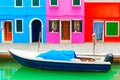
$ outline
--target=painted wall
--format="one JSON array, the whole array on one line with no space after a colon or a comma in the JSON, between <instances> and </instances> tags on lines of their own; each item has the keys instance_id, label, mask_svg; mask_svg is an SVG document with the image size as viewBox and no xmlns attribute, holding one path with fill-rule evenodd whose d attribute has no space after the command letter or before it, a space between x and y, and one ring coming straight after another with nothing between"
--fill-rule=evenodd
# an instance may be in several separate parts
<instances>
[{"instance_id":1,"label":"painted wall","mask_svg":"<svg viewBox=\"0 0 120 80\"><path fill-rule=\"evenodd\" d=\"M107 3L103 2L105 3L95 2L97 3L92 2L88 2L88 4L86 1L85 6L85 42L92 42L93 25L93 21L104 21L104 39L103 37L104 42L120 42L120 35L117 37L106 37L105 34L105 26L106 28L105 22L108 21L119 21L120 23L120 3L109 3L105 2ZM120 26L119 24L119 28L120 29ZM95 6L97 7L92 7ZM119 32L120 32L120 30L119 29ZM112 9L112 13L111 11Z\"/></svg>"},{"instance_id":2,"label":"painted wall","mask_svg":"<svg viewBox=\"0 0 120 80\"><path fill-rule=\"evenodd\" d=\"M13 34L13 43L30 43L30 38L31 40L30 35L31 37L30 32L30 26L31 26L30 22L32 19L39 18L37 19L41 20L42 24L43 27L41 28L43 29L42 36L43 40L42 38L42 43L46 43L46 0L40 0L40 7L31 7L31 0L23 0L23 7L19 8L16 8L14 5L14 0L0 0L0 11L1 9L0 16L0 21L9 20L11 20L13 23L12 27L13 31L12 30ZM23 33L15 33L15 19L23 19L23 23L24 22L23 24L24 26L23 30ZM0 31L0 37L2 34L1 32L3 31ZM1 41L1 36L0 38L0 43Z\"/></svg>"},{"instance_id":3,"label":"painted wall","mask_svg":"<svg viewBox=\"0 0 120 80\"><path fill-rule=\"evenodd\" d=\"M84 0L81 1L81 6L77 7L72 6L72 0L58 0L58 5L57 7L53 7L49 5L50 3L49 1L51 0L47 0L46 2L47 6L47 14L46 12L47 16L47 23L46 21L47 25L47 43L60 43L60 38L61 40L60 36L61 34L60 32L54 33L50 33L49 30L49 20L52 19L57 19L61 21L59 22L66 20L70 21L74 19L82 19L83 24L82 25L83 32L81 33L72 33L71 31L71 43L83 43L84 41L84 37L83 39L84 35L84 16L83 18L84 14ZM59 28L61 28L61 23L60 26ZM71 25L70 27L72 27Z\"/></svg>"}]
</instances>

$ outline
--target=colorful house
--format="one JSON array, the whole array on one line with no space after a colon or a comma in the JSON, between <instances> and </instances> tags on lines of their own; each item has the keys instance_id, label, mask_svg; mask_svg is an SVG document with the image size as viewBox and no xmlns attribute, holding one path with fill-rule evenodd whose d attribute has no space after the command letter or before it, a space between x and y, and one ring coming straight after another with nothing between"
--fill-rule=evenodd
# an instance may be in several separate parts
<instances>
[{"instance_id":1,"label":"colorful house","mask_svg":"<svg viewBox=\"0 0 120 80\"><path fill-rule=\"evenodd\" d=\"M41 42L44 43L46 43L46 0L0 0L0 43L3 43L7 41L14 43L31 43L37 41L38 41L39 37L41 38Z\"/></svg>"},{"instance_id":2,"label":"colorful house","mask_svg":"<svg viewBox=\"0 0 120 80\"><path fill-rule=\"evenodd\" d=\"M104 42L120 42L120 23L119 25L120 21L120 3L118 2L86 2L85 5L85 42L91 42L92 40L92 33L96 33L96 37L98 40L102 40Z\"/></svg>"},{"instance_id":3,"label":"colorful house","mask_svg":"<svg viewBox=\"0 0 120 80\"><path fill-rule=\"evenodd\" d=\"M63 42L66 41L64 42L75 43L83 43L84 41L84 0L46 0L46 6L47 4L46 10L47 10L46 14L47 18L46 25L46 36L47 34L46 42L49 43L58 43L58 44Z\"/></svg>"}]
</instances>

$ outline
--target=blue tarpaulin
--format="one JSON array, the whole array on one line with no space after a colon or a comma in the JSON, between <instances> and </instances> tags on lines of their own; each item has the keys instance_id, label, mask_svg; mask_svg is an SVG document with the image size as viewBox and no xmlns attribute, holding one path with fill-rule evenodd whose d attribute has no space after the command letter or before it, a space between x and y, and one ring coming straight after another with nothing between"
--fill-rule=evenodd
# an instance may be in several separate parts
<instances>
[{"instance_id":1,"label":"blue tarpaulin","mask_svg":"<svg viewBox=\"0 0 120 80\"><path fill-rule=\"evenodd\" d=\"M43 59L56 60L62 60L69 61L73 58L76 58L75 51L71 50L59 50L61 51L55 50L51 50L45 53L40 54L36 57L42 57Z\"/></svg>"}]
</instances>

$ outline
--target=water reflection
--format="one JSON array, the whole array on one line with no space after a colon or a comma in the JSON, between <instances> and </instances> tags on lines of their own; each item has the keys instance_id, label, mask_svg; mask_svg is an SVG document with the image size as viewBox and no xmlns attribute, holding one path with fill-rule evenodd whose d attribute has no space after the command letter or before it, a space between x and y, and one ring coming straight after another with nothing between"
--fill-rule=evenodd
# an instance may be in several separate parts
<instances>
[{"instance_id":1,"label":"water reflection","mask_svg":"<svg viewBox=\"0 0 120 80\"><path fill-rule=\"evenodd\" d=\"M120 79L119 75L117 78L116 76L118 75L120 68L117 69L114 65L113 67L110 71L106 72L84 72L68 71L57 71L53 70L37 69L31 68L23 66L22 67L18 69L15 73L15 74L12 75L10 80L120 80Z\"/></svg>"},{"instance_id":2,"label":"water reflection","mask_svg":"<svg viewBox=\"0 0 120 80\"><path fill-rule=\"evenodd\" d=\"M18 70L14 68L12 69L0 69L0 80L10 80L10 77Z\"/></svg>"}]
</instances>

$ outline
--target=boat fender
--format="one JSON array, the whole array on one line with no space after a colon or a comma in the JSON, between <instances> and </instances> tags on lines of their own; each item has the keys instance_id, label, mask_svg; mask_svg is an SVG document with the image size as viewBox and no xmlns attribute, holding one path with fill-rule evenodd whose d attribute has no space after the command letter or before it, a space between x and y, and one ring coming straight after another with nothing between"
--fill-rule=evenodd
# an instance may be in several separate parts
<instances>
[{"instance_id":1,"label":"boat fender","mask_svg":"<svg viewBox=\"0 0 120 80\"><path fill-rule=\"evenodd\" d=\"M107 54L106 55L104 60L105 62L109 62L113 63L113 54L111 53L109 53Z\"/></svg>"}]
</instances>

